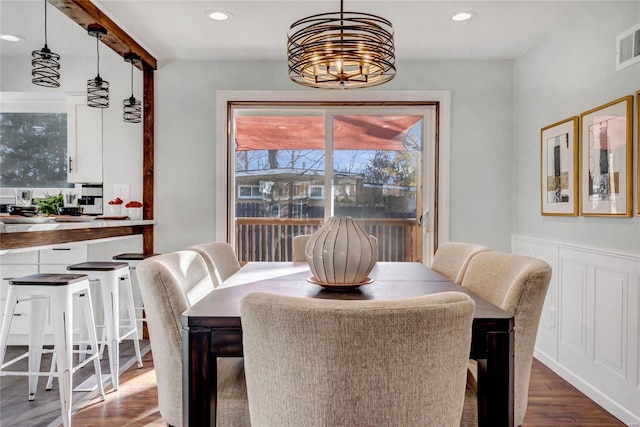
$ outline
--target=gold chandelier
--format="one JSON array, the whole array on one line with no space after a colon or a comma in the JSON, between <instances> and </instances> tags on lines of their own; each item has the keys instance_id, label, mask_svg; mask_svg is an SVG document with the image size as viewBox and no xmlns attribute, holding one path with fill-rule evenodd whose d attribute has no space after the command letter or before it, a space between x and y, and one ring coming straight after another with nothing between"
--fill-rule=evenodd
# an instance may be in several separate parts
<instances>
[{"instance_id":1,"label":"gold chandelier","mask_svg":"<svg viewBox=\"0 0 640 427\"><path fill-rule=\"evenodd\" d=\"M340 12L333 12L314 15L298 20L291 25L288 35L288 66L290 79L301 85L317 88L338 89L361 88L375 86L388 82L395 77L395 52L392 23L387 20L371 14L343 11L343 0L340 0Z\"/></svg>"}]
</instances>

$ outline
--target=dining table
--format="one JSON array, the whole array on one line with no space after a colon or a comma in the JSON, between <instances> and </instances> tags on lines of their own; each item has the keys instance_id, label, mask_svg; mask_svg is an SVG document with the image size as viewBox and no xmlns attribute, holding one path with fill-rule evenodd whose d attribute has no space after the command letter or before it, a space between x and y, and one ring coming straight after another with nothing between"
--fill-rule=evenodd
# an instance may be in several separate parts
<instances>
[{"instance_id":1,"label":"dining table","mask_svg":"<svg viewBox=\"0 0 640 427\"><path fill-rule=\"evenodd\" d=\"M478 427L514 427L514 316L506 312L419 262L377 262L369 274L370 283L351 289L331 289L315 284L309 265L305 262L250 262L182 314L183 406L183 425L188 426L215 426L215 398L217 391L217 357L239 357L243 356L240 308L242 298L253 292L265 292L307 298L354 300L384 300L408 298L442 292L457 291L469 295L475 303L469 358L477 360Z\"/></svg>"}]
</instances>

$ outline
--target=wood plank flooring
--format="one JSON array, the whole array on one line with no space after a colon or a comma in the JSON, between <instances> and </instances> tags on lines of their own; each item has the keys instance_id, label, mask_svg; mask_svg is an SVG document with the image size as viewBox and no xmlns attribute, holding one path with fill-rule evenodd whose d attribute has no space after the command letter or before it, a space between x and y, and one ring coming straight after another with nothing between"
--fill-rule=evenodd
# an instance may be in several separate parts
<instances>
[{"instance_id":1,"label":"wood plank flooring","mask_svg":"<svg viewBox=\"0 0 640 427\"><path fill-rule=\"evenodd\" d=\"M563 380L541 363L534 359L532 371L528 411L522 427L562 427L593 426L604 427L625 425ZM120 390L110 391L105 402L94 401L73 416L73 425L118 426L138 427L147 426L164 426L157 405L157 394L151 354L149 353L143 358L144 368L138 369L134 366L120 377Z\"/></svg>"},{"instance_id":2,"label":"wood plank flooring","mask_svg":"<svg viewBox=\"0 0 640 427\"><path fill-rule=\"evenodd\" d=\"M53 425L57 426L61 421L61 415L58 380L54 380L53 390L45 391L47 377L41 377L38 382L36 398L32 401L28 401L28 381L26 376L1 376L0 381L0 427L21 427L25 426L34 427ZM126 339L120 346L120 361L121 371L132 365L136 366L135 361L135 353L132 341ZM85 406L98 391L74 391L72 396L73 402L73 410ZM93 362L73 374L73 383L74 389L94 375ZM105 386L105 392L108 393L113 389L108 379L109 369L108 352L106 350L101 365ZM8 346L5 362L27 351L27 346ZM28 359L24 358L7 369L11 371L26 371L28 366ZM51 352L42 356L41 371L48 372L51 362ZM149 340L142 340L140 344L142 354L150 350ZM127 370L128 375L133 374L132 370ZM148 363L152 363L150 356Z\"/></svg>"},{"instance_id":3,"label":"wood plank flooring","mask_svg":"<svg viewBox=\"0 0 640 427\"><path fill-rule=\"evenodd\" d=\"M604 427L625 425L556 374L534 358L530 383L528 407L522 427L536 427L593 426Z\"/></svg>"}]
</instances>

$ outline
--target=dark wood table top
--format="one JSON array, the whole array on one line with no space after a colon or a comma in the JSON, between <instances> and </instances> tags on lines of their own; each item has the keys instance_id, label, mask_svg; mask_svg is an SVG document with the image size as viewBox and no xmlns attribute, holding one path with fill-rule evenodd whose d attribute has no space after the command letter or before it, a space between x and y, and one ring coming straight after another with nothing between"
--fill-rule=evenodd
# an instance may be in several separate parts
<instances>
[{"instance_id":1,"label":"dark wood table top","mask_svg":"<svg viewBox=\"0 0 640 427\"><path fill-rule=\"evenodd\" d=\"M312 275L307 263L275 262L249 263L231 278L186 311L181 318L183 327L194 327L241 328L240 315L240 304L242 297L253 292L268 292L298 297L352 300L384 300L408 298L440 292L456 291L468 294L476 302L474 322L481 321L493 323L504 323L499 329L507 328L512 322L512 316L469 291L454 283L420 263L377 263L370 275L374 282L349 291L328 290L307 280Z\"/></svg>"}]
</instances>

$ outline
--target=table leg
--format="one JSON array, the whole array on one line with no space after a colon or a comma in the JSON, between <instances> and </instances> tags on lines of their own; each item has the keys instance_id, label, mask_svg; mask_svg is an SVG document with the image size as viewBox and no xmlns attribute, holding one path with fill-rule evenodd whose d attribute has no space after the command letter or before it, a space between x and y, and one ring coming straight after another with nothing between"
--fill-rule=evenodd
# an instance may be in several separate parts
<instances>
[{"instance_id":1,"label":"table leg","mask_svg":"<svg viewBox=\"0 0 640 427\"><path fill-rule=\"evenodd\" d=\"M477 386L478 410L478 427L496 427L501 426L514 427L514 332L510 332L491 332L487 334L488 345L487 360L478 360L478 382Z\"/></svg>"},{"instance_id":2,"label":"table leg","mask_svg":"<svg viewBox=\"0 0 640 427\"><path fill-rule=\"evenodd\" d=\"M217 359L210 355L211 343L211 330L207 328L192 328L187 329L183 328L182 332L183 390L183 423L184 427L205 426L215 426L216 416L215 397L217 393Z\"/></svg>"}]
</instances>

